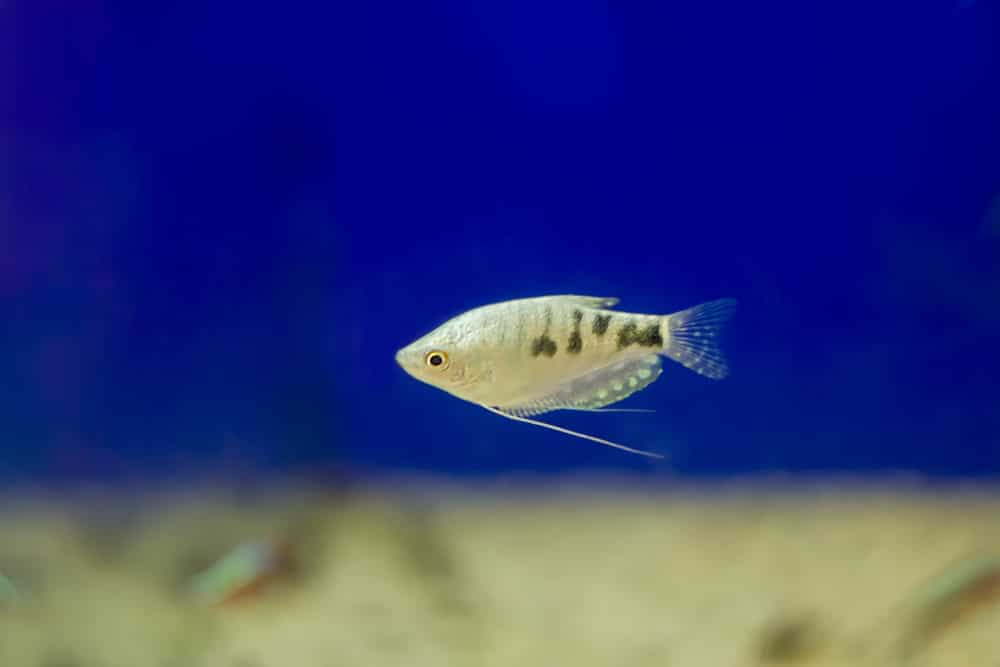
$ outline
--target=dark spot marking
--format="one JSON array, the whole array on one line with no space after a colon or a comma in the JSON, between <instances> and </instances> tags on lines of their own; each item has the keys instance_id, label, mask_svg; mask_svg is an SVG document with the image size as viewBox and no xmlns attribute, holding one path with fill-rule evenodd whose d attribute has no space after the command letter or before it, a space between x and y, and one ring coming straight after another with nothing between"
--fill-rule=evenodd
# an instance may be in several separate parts
<instances>
[{"instance_id":1,"label":"dark spot marking","mask_svg":"<svg viewBox=\"0 0 1000 667\"><path fill-rule=\"evenodd\" d=\"M546 308L544 316L545 320L544 330L542 335L532 341L531 346L531 354L536 357L543 354L546 356L551 357L555 355L557 348L555 341L550 338L548 334L551 326L552 316L552 308Z\"/></svg>"},{"instance_id":2,"label":"dark spot marking","mask_svg":"<svg viewBox=\"0 0 1000 667\"><path fill-rule=\"evenodd\" d=\"M620 350L629 346L635 342L638 328L634 322L629 322L622 326L618 333L617 340L617 348Z\"/></svg>"},{"instance_id":3,"label":"dark spot marking","mask_svg":"<svg viewBox=\"0 0 1000 667\"><path fill-rule=\"evenodd\" d=\"M640 346L645 347L662 347L664 342L661 333L660 325L658 323L649 326L639 333L639 337L637 341Z\"/></svg>"},{"instance_id":4,"label":"dark spot marking","mask_svg":"<svg viewBox=\"0 0 1000 667\"><path fill-rule=\"evenodd\" d=\"M663 341L659 323L650 325L640 331L637 324L632 321L622 326L618 333L617 342L617 348L621 350L633 344L637 344L642 347L662 347Z\"/></svg>"},{"instance_id":5,"label":"dark spot marking","mask_svg":"<svg viewBox=\"0 0 1000 667\"><path fill-rule=\"evenodd\" d=\"M577 354L582 350L582 338L579 332L575 331L570 334L567 349L568 353Z\"/></svg>"},{"instance_id":6,"label":"dark spot marking","mask_svg":"<svg viewBox=\"0 0 1000 667\"><path fill-rule=\"evenodd\" d=\"M554 356L557 350L557 344L546 334L542 334L541 336L533 340L532 343L531 354L536 357L542 354L549 357Z\"/></svg>"},{"instance_id":7,"label":"dark spot marking","mask_svg":"<svg viewBox=\"0 0 1000 667\"><path fill-rule=\"evenodd\" d=\"M607 330L612 317L609 313L608 315L595 315L595 318L593 322L592 331L596 336L603 336Z\"/></svg>"},{"instance_id":8,"label":"dark spot marking","mask_svg":"<svg viewBox=\"0 0 1000 667\"><path fill-rule=\"evenodd\" d=\"M582 310L574 310L572 314L574 325L568 341L567 352L574 354L578 354L582 349L583 341L580 332L580 327L583 316Z\"/></svg>"}]
</instances>

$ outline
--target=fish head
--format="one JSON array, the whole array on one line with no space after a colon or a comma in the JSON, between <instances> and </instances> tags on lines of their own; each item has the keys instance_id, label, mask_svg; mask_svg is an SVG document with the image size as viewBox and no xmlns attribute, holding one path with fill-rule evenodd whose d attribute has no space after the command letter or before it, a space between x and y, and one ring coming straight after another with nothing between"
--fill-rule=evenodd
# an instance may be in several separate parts
<instances>
[{"instance_id":1,"label":"fish head","mask_svg":"<svg viewBox=\"0 0 1000 667\"><path fill-rule=\"evenodd\" d=\"M466 336L462 335L461 329L446 324L397 351L395 359L401 368L411 376L418 380L466 400L476 401L477 388L484 378L484 370Z\"/></svg>"}]
</instances>

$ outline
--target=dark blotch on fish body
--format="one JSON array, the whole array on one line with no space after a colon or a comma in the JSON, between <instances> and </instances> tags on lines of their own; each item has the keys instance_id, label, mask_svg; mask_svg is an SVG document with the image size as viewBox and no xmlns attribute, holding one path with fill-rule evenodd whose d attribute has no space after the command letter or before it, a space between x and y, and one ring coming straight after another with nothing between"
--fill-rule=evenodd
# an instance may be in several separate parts
<instances>
[{"instance_id":1,"label":"dark blotch on fish body","mask_svg":"<svg viewBox=\"0 0 1000 667\"><path fill-rule=\"evenodd\" d=\"M583 316L582 310L574 310L572 314L574 325L568 341L567 351L572 354L577 354L581 352L583 344L583 341L580 332L580 327Z\"/></svg>"},{"instance_id":2,"label":"dark blotch on fish body","mask_svg":"<svg viewBox=\"0 0 1000 667\"><path fill-rule=\"evenodd\" d=\"M595 318L593 322L592 330L593 334L599 337L605 334L609 326L610 321L612 317L611 315L595 315Z\"/></svg>"},{"instance_id":3,"label":"dark blotch on fish body","mask_svg":"<svg viewBox=\"0 0 1000 667\"><path fill-rule=\"evenodd\" d=\"M655 324L649 326L641 332L638 341L639 345L645 347L662 347L664 342L661 333L660 324Z\"/></svg>"},{"instance_id":4,"label":"dark blotch on fish body","mask_svg":"<svg viewBox=\"0 0 1000 667\"><path fill-rule=\"evenodd\" d=\"M543 354L546 356L550 357L554 356L557 350L557 344L546 334L544 334L532 341L531 355L536 357Z\"/></svg>"},{"instance_id":5,"label":"dark blotch on fish body","mask_svg":"<svg viewBox=\"0 0 1000 667\"><path fill-rule=\"evenodd\" d=\"M626 348L633 344L637 344L642 347L662 347L663 340L659 324L652 324L640 330L635 322L629 322L622 326L618 333L617 346L619 350Z\"/></svg>"}]
</instances>

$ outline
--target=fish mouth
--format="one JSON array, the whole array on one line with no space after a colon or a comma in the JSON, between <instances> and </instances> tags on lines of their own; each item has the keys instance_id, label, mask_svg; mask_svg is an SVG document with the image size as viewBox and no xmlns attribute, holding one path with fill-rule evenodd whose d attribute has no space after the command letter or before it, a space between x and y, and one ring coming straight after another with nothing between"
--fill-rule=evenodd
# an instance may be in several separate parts
<instances>
[{"instance_id":1,"label":"fish mouth","mask_svg":"<svg viewBox=\"0 0 1000 667\"><path fill-rule=\"evenodd\" d=\"M407 366L406 361L406 355L404 354L405 350L400 348L395 354L394 358L397 365L406 370Z\"/></svg>"}]
</instances>

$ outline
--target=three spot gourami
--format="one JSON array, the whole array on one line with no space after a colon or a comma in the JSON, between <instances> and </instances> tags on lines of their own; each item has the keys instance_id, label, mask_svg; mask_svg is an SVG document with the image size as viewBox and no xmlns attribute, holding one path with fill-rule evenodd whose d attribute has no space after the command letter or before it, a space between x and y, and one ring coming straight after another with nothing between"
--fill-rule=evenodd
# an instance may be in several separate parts
<instances>
[{"instance_id":1,"label":"three spot gourami","mask_svg":"<svg viewBox=\"0 0 1000 667\"><path fill-rule=\"evenodd\" d=\"M719 380L728 374L727 363L718 343L720 332L733 313L736 301L725 298L666 315L631 313L612 310L618 299L572 295L556 295L506 301L476 308L454 317L397 352L395 361L414 378L510 419L527 422L631 452L658 457L654 454L536 420L531 417L556 410L598 411L652 384L662 372L661 361L665 356L706 377Z\"/></svg>"}]
</instances>

